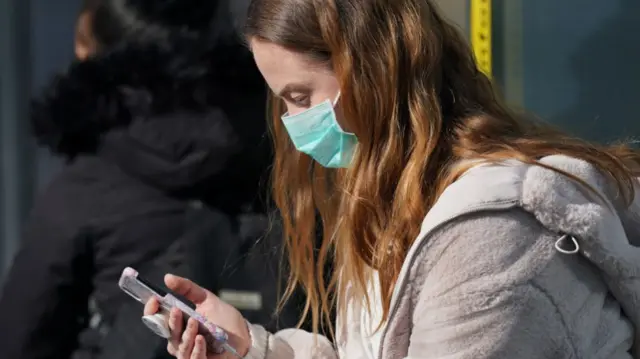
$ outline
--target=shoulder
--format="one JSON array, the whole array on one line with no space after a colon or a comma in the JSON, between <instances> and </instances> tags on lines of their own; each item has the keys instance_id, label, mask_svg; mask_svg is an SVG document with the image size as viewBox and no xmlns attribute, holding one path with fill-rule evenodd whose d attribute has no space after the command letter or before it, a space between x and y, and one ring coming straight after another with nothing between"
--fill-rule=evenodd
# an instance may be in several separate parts
<instances>
[{"instance_id":1,"label":"shoulder","mask_svg":"<svg viewBox=\"0 0 640 359\"><path fill-rule=\"evenodd\" d=\"M597 301L603 299L607 291L599 276L581 257L562 254L553 248L558 235L545 227L531 214L518 207L490 212L477 212L464 215L433 232L428 243L419 253L409 280L410 293L402 295L410 299L412 311L412 344L442 353L469 353L468 357L488 357L487 353L496 353L492 356L510 357L517 353L516 357L553 357L559 352L576 351L572 337L581 330L573 326L576 318L592 316L598 305L585 304L589 299ZM598 323L581 321L590 331ZM469 337L481 339L469 342ZM580 308L574 314L573 308Z\"/></svg>"},{"instance_id":2,"label":"shoulder","mask_svg":"<svg viewBox=\"0 0 640 359\"><path fill-rule=\"evenodd\" d=\"M474 278L485 277L480 281L474 281L475 285L491 288L523 284L543 272L545 268L567 260L556 249L556 243L566 234L579 237L593 234L596 226L605 225L615 219L608 206L571 176L578 178L599 193L606 189L606 181L593 166L583 161L566 157L554 156L542 159L541 163L552 168L512 161L499 164L486 164L475 167L448 188L424 219L421 232L408 256L407 270L412 272L414 280L420 281L427 276L431 278L449 278L433 286L458 287Z\"/></svg>"},{"instance_id":3,"label":"shoulder","mask_svg":"<svg viewBox=\"0 0 640 359\"><path fill-rule=\"evenodd\" d=\"M600 202L599 197L592 192L586 191L585 184L595 191L604 195L610 195L609 184L606 178L594 165L579 159L559 155L542 158L538 164L525 163L515 160L511 160L498 163L480 163L466 172L462 177L448 187L444 192L434 208L440 210L451 205L453 198L464 198L463 204L471 208L500 203L514 203L518 205L531 207L552 205L563 206L570 203L583 203Z\"/></svg>"},{"instance_id":4,"label":"shoulder","mask_svg":"<svg viewBox=\"0 0 640 359\"><path fill-rule=\"evenodd\" d=\"M450 222L431 233L425 245L416 255L412 273L413 280L420 283L416 288L429 288L429 295L436 296L453 291L460 291L466 293L495 292L527 284L553 262L559 258L554 246L560 235L544 227L533 215L519 208L512 208L496 211L479 211L464 215Z\"/></svg>"},{"instance_id":5,"label":"shoulder","mask_svg":"<svg viewBox=\"0 0 640 359\"><path fill-rule=\"evenodd\" d=\"M58 230L69 235L79 231L88 232L110 231L120 226L128 228L145 225L144 216L166 218L170 215L181 215L187 208L184 202L169 196L152 186L128 176L116 165L108 162L101 158L89 155L80 155L72 162L65 166L39 191L29 215L28 227L37 226L55 226Z\"/></svg>"},{"instance_id":6,"label":"shoulder","mask_svg":"<svg viewBox=\"0 0 640 359\"><path fill-rule=\"evenodd\" d=\"M549 156L540 160L540 165L529 164L513 160L491 164L481 164L471 169L446 189L424 220L422 228L424 232L438 223L463 213L487 210L498 210L510 208L520 208L531 214L548 229L561 233L570 233L581 236L592 230L594 225L611 219L616 216L612 211L611 203L618 200L609 180L593 165L581 160L564 156Z\"/></svg>"},{"instance_id":7,"label":"shoulder","mask_svg":"<svg viewBox=\"0 0 640 359\"><path fill-rule=\"evenodd\" d=\"M414 309L414 326L423 337L428 333L435 333L441 343L458 340L458 333L496 329L495 337L486 336L478 344L495 349L506 343L518 343L513 348L502 347L519 353L528 344L533 353L550 334L567 342L557 348L562 352L569 350L593 350L571 342L571 337L595 331L608 314L593 315L602 311L601 303L612 290L623 295L617 299L627 311L637 307L637 292L627 279L638 272L638 251L629 245L620 217L612 208L608 180L593 166L583 161L565 157L556 156L541 159L542 166L513 161L475 167L447 189L424 220L421 233L407 256L399 288L411 291L401 295L401 299L410 299ZM558 250L556 243L563 238L570 238L581 255L571 255ZM626 325L616 323L615 334L626 335ZM442 330L441 323L451 325L450 331ZM513 340L514 336L521 337L522 341Z\"/></svg>"}]
</instances>

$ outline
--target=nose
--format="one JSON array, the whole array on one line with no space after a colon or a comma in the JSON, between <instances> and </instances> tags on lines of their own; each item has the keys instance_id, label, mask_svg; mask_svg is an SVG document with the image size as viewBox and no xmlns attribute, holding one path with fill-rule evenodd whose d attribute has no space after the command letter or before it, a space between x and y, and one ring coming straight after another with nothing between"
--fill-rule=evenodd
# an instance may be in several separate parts
<instances>
[{"instance_id":1,"label":"nose","mask_svg":"<svg viewBox=\"0 0 640 359\"><path fill-rule=\"evenodd\" d=\"M288 107L287 109L287 113L283 116L294 116L301 113L305 111L305 109L296 108L292 110L291 111Z\"/></svg>"}]
</instances>

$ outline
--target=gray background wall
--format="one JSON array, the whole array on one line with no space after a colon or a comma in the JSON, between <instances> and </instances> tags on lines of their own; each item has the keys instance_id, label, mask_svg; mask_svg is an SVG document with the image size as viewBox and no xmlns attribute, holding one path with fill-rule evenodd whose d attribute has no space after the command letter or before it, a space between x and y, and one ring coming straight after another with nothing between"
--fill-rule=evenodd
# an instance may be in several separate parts
<instances>
[{"instance_id":1,"label":"gray background wall","mask_svg":"<svg viewBox=\"0 0 640 359\"><path fill-rule=\"evenodd\" d=\"M37 93L53 74L63 68L73 57L73 39L74 21L81 0L0 0L0 183L0 278L18 245L21 228L28 212L35 192L44 185L60 167L60 162L48 155L46 151L38 150L28 134L27 114L28 110L28 99L32 94Z\"/></svg>"},{"instance_id":2,"label":"gray background wall","mask_svg":"<svg viewBox=\"0 0 640 359\"><path fill-rule=\"evenodd\" d=\"M639 104L640 96L640 0L521 0L523 5L523 36L524 104L526 108L578 135L601 141L609 141L624 135L640 136L640 126Z\"/></svg>"},{"instance_id":3,"label":"gray background wall","mask_svg":"<svg viewBox=\"0 0 640 359\"><path fill-rule=\"evenodd\" d=\"M51 79L52 75L64 68L74 58L73 47L73 42L75 19L82 0L31 0L32 5L30 10L32 32L31 41L31 80L32 92L36 93ZM61 164L59 160L53 158L45 151L39 150L36 157L35 176L35 182L36 188L40 188L46 184L51 177L59 168Z\"/></svg>"},{"instance_id":4,"label":"gray background wall","mask_svg":"<svg viewBox=\"0 0 640 359\"><path fill-rule=\"evenodd\" d=\"M469 28L468 18L469 6L469 0L434 0L434 1L442 11L446 15L448 19L458 24L462 31L468 34Z\"/></svg>"},{"instance_id":5,"label":"gray background wall","mask_svg":"<svg viewBox=\"0 0 640 359\"><path fill-rule=\"evenodd\" d=\"M31 168L33 149L27 135L27 127L24 120L27 114L27 101L30 89L29 62L29 4L25 1L16 1L0 0L0 163L2 171L0 173L0 270L2 270L15 249L17 243L14 239L19 235L21 220L27 212L31 194L31 179L33 178Z\"/></svg>"}]
</instances>

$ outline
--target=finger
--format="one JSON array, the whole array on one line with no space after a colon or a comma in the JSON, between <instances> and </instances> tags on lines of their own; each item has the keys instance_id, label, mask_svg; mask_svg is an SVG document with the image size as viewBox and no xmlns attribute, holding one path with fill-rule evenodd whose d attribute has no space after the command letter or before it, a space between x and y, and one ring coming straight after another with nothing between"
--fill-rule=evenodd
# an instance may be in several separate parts
<instances>
[{"instance_id":1,"label":"finger","mask_svg":"<svg viewBox=\"0 0 640 359\"><path fill-rule=\"evenodd\" d=\"M195 339L195 342L191 356L189 359L206 359L206 347L204 337L201 335L197 335Z\"/></svg>"},{"instance_id":2,"label":"finger","mask_svg":"<svg viewBox=\"0 0 640 359\"><path fill-rule=\"evenodd\" d=\"M144 307L144 315L152 315L158 312L159 308L159 302L156 297L151 297L146 303Z\"/></svg>"},{"instance_id":3,"label":"finger","mask_svg":"<svg viewBox=\"0 0 640 359\"><path fill-rule=\"evenodd\" d=\"M169 342L174 347L174 351L177 351L179 347L181 337L183 330L183 314L180 310L176 308L172 308L169 317L169 327L171 335Z\"/></svg>"},{"instance_id":4,"label":"finger","mask_svg":"<svg viewBox=\"0 0 640 359\"><path fill-rule=\"evenodd\" d=\"M177 352L175 347L174 346L171 342L168 342L167 347L167 351L170 355L175 356L177 356Z\"/></svg>"},{"instance_id":5,"label":"finger","mask_svg":"<svg viewBox=\"0 0 640 359\"><path fill-rule=\"evenodd\" d=\"M197 333L198 333L198 325L196 319L190 318L187 325L185 330L182 335L181 342L179 347L178 352L182 358L188 358L191 354L193 350Z\"/></svg>"},{"instance_id":6,"label":"finger","mask_svg":"<svg viewBox=\"0 0 640 359\"><path fill-rule=\"evenodd\" d=\"M207 291L201 287L189 280L185 278L179 277L171 274L167 274L164 279L167 287L176 293L186 298L195 304L199 304L203 302L207 297Z\"/></svg>"}]
</instances>

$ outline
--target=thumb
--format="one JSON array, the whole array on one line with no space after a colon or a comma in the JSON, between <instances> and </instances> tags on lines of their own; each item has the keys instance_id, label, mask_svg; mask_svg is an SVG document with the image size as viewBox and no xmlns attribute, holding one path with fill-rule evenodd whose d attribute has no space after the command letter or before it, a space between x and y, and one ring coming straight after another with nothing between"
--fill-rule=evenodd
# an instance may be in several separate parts
<instances>
[{"instance_id":1,"label":"thumb","mask_svg":"<svg viewBox=\"0 0 640 359\"><path fill-rule=\"evenodd\" d=\"M209 292L188 279L170 274L166 274L164 279L166 286L175 293L184 297L190 301L197 305L202 303L207 299Z\"/></svg>"}]
</instances>

